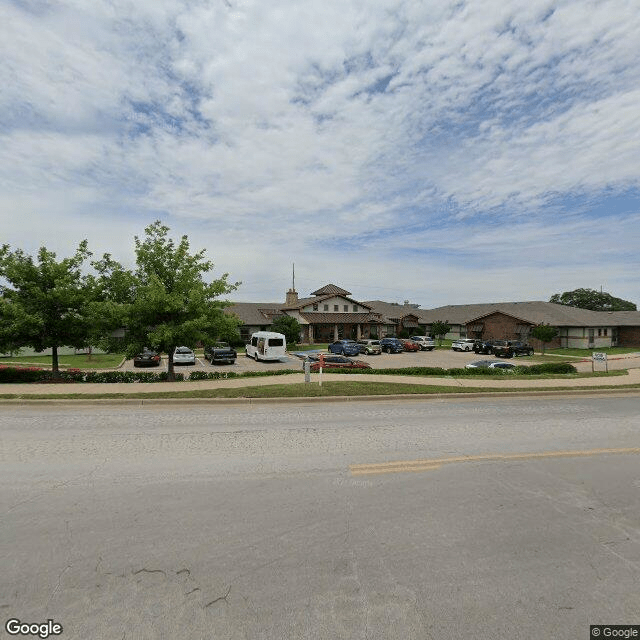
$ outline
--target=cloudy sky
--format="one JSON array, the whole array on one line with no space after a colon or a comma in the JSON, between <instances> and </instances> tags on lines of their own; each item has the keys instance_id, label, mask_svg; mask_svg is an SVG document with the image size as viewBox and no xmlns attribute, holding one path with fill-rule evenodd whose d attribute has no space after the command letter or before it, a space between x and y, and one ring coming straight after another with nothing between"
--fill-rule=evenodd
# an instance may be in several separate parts
<instances>
[{"instance_id":1,"label":"cloudy sky","mask_svg":"<svg viewBox=\"0 0 640 640\"><path fill-rule=\"evenodd\" d=\"M552 294L581 287L599 288L640 304L640 14L636 3L623 0L456 0L206 0L0 0L0 241L33 253L41 244L67 256L84 237L96 255L107 251L126 264L133 264L133 237L158 218L178 237L187 233L194 249L206 248L217 269L244 283L232 298L247 301L283 301L295 262L296 288L304 296L329 281L348 289L360 300L412 301L424 307L475 302L548 299Z\"/></svg>"}]
</instances>

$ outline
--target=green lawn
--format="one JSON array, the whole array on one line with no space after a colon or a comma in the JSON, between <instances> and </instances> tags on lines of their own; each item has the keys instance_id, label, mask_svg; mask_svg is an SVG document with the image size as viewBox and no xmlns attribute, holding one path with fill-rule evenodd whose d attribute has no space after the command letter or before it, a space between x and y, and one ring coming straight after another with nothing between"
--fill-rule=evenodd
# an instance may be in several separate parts
<instances>
[{"instance_id":1,"label":"green lawn","mask_svg":"<svg viewBox=\"0 0 640 640\"><path fill-rule=\"evenodd\" d=\"M60 355L58 359L60 368L96 369L111 368L117 367L123 360L125 354L117 353L112 354L74 355ZM0 364L5 365L11 365L16 364L24 366L31 365L39 367L44 367L51 366L52 360L50 355L44 355L40 356L13 356L0 359Z\"/></svg>"},{"instance_id":2,"label":"green lawn","mask_svg":"<svg viewBox=\"0 0 640 640\"><path fill-rule=\"evenodd\" d=\"M639 352L640 348L624 347L605 347L601 348L584 349L570 348L564 348L546 349L545 354L556 356L577 356L590 359L593 352L602 353L606 353L609 355L623 354L630 353Z\"/></svg>"},{"instance_id":3,"label":"green lawn","mask_svg":"<svg viewBox=\"0 0 640 640\"><path fill-rule=\"evenodd\" d=\"M149 399L228 398L286 398L331 397L408 394L415 395L487 393L570 391L577 390L571 387L555 386L534 389L518 388L453 387L433 385L429 386L395 383L344 381L346 382L326 382L322 385L301 383L288 385L276 385L223 389L207 389L177 392L170 391L126 393L79 394L71 393L52 396L47 394L22 395L18 394L0 394L0 399L18 399L22 400L53 399L62 400L79 399L83 400L102 399ZM640 385L634 384L614 386L602 384L598 389L639 389ZM584 392L593 392L596 388L588 388Z\"/></svg>"}]
</instances>

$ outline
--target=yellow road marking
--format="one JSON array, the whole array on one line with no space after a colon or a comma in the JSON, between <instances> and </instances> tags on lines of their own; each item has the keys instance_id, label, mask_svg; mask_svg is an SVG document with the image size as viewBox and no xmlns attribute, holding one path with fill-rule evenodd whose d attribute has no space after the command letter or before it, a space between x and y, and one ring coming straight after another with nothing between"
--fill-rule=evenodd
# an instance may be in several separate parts
<instances>
[{"instance_id":1,"label":"yellow road marking","mask_svg":"<svg viewBox=\"0 0 640 640\"><path fill-rule=\"evenodd\" d=\"M584 450L540 452L505 454L493 454L462 456L405 461L396 461L380 463L354 464L349 466L352 476L376 474L425 471L438 469L443 465L464 462L524 460L542 458L556 458L583 457L607 454L640 454L640 447L635 448L617 448Z\"/></svg>"}]
</instances>

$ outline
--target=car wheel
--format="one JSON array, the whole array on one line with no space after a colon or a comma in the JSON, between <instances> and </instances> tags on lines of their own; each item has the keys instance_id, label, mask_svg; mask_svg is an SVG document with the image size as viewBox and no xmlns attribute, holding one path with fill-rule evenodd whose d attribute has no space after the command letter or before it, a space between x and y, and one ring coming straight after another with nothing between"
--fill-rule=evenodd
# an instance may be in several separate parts
<instances>
[{"instance_id":1,"label":"car wheel","mask_svg":"<svg viewBox=\"0 0 640 640\"><path fill-rule=\"evenodd\" d=\"M466 347L465 350L465 351L469 352L467 351L470 351L470 347Z\"/></svg>"}]
</instances>

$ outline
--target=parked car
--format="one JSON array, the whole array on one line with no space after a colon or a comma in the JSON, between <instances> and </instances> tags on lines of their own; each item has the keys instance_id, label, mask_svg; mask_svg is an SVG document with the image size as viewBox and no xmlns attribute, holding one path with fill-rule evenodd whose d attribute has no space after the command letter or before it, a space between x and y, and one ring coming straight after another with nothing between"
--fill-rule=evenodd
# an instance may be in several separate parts
<instances>
[{"instance_id":1,"label":"parked car","mask_svg":"<svg viewBox=\"0 0 640 640\"><path fill-rule=\"evenodd\" d=\"M526 355L530 356L534 354L534 350L532 346L526 343L518 341L497 340L492 346L493 354L499 357L514 357L518 355Z\"/></svg>"},{"instance_id":2,"label":"parked car","mask_svg":"<svg viewBox=\"0 0 640 640\"><path fill-rule=\"evenodd\" d=\"M342 339L328 345L328 352L333 353L344 355L349 355L351 356L360 354L360 349L358 343L353 340L347 339Z\"/></svg>"},{"instance_id":3,"label":"parked car","mask_svg":"<svg viewBox=\"0 0 640 640\"><path fill-rule=\"evenodd\" d=\"M184 346L176 347L173 356L173 361L175 365L195 365L196 360L195 357L195 353L189 348Z\"/></svg>"},{"instance_id":4,"label":"parked car","mask_svg":"<svg viewBox=\"0 0 640 640\"><path fill-rule=\"evenodd\" d=\"M344 356L331 354L330 355L320 354L318 355L310 356L306 359L311 362L310 368L311 372L317 372L322 366L323 370L327 369L344 368L351 369L355 368L362 369L371 368L371 365L365 362L358 360L353 360Z\"/></svg>"},{"instance_id":5,"label":"parked car","mask_svg":"<svg viewBox=\"0 0 640 640\"><path fill-rule=\"evenodd\" d=\"M382 351L379 340L365 339L363 340L358 340L359 350L360 353L364 353L368 355L378 355L382 353Z\"/></svg>"},{"instance_id":6,"label":"parked car","mask_svg":"<svg viewBox=\"0 0 640 640\"><path fill-rule=\"evenodd\" d=\"M489 340L475 339L473 347L473 351L477 354L493 354L493 346L494 340Z\"/></svg>"},{"instance_id":7,"label":"parked car","mask_svg":"<svg viewBox=\"0 0 640 640\"><path fill-rule=\"evenodd\" d=\"M383 352L392 353L400 353L404 351L403 343L397 338L392 337L388 337L380 340L380 345Z\"/></svg>"},{"instance_id":8,"label":"parked car","mask_svg":"<svg viewBox=\"0 0 640 640\"><path fill-rule=\"evenodd\" d=\"M435 347L435 341L433 338L426 336L411 336L409 339L419 344L421 350L427 350L432 351Z\"/></svg>"},{"instance_id":9,"label":"parked car","mask_svg":"<svg viewBox=\"0 0 640 640\"><path fill-rule=\"evenodd\" d=\"M464 368L486 368L493 369L495 368L509 370L515 369L517 365L516 365L502 361L492 360L480 360L467 364Z\"/></svg>"},{"instance_id":10,"label":"parked car","mask_svg":"<svg viewBox=\"0 0 640 640\"><path fill-rule=\"evenodd\" d=\"M474 339L466 338L464 339L460 339L453 342L451 348L455 351L470 351L473 349L475 341Z\"/></svg>"},{"instance_id":11,"label":"parked car","mask_svg":"<svg viewBox=\"0 0 640 640\"><path fill-rule=\"evenodd\" d=\"M157 352L149 350L144 350L143 352L138 354L134 356L134 367L159 366L161 361L161 357Z\"/></svg>"},{"instance_id":12,"label":"parked car","mask_svg":"<svg viewBox=\"0 0 640 640\"><path fill-rule=\"evenodd\" d=\"M204 350L204 357L213 365L214 363L223 364L234 364L237 357L237 352L226 343L224 342L216 342L213 346L205 347Z\"/></svg>"},{"instance_id":13,"label":"parked car","mask_svg":"<svg viewBox=\"0 0 640 640\"><path fill-rule=\"evenodd\" d=\"M410 339L401 339L404 351L412 352L416 352L421 350L420 345L416 342Z\"/></svg>"}]
</instances>

